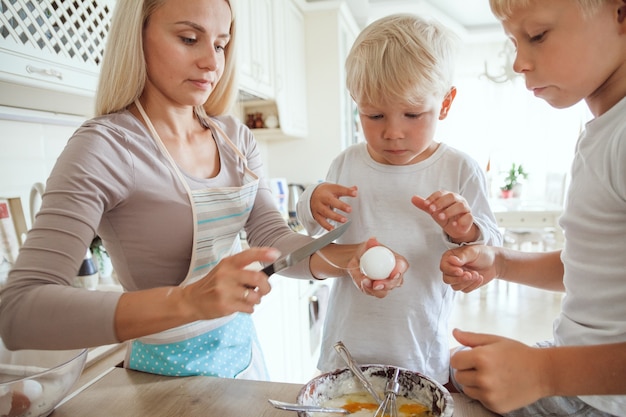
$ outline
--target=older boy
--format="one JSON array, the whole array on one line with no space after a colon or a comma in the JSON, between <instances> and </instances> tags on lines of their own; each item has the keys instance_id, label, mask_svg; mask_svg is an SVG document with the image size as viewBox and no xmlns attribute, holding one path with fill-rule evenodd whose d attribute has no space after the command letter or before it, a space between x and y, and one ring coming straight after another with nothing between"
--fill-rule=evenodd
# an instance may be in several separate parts
<instances>
[{"instance_id":1,"label":"older boy","mask_svg":"<svg viewBox=\"0 0 626 417\"><path fill-rule=\"evenodd\" d=\"M451 359L455 379L467 395L479 400L490 409L512 416L544 415L609 416L626 416L626 254L623 246L626 233L626 62L626 2L619 0L490 0L492 9L502 22L504 29L517 48L514 70L524 75L528 89L555 107L564 108L584 99L594 116L579 139L572 167L570 188L561 222L567 238L562 252L531 254L483 246L456 248L444 254L441 263L445 281L457 290L468 292L496 278L552 290L564 290L566 294L560 315L554 323L554 341L531 347L497 336L454 331L457 341L470 348L458 352Z\"/></svg>"}]
</instances>

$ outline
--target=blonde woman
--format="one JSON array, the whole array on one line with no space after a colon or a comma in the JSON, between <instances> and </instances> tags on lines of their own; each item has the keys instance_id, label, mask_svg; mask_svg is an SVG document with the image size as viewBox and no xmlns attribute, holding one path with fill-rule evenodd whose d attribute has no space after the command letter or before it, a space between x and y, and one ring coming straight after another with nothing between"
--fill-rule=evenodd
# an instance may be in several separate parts
<instances>
[{"instance_id":1,"label":"blonde woman","mask_svg":"<svg viewBox=\"0 0 626 417\"><path fill-rule=\"evenodd\" d=\"M235 20L229 0L118 0L108 41L97 98L97 116L79 128L67 144L49 178L40 211L1 295L0 324L2 339L9 348L66 349L129 341L125 366L142 371L173 376L200 375L262 379L267 378L250 313L271 288L265 273L245 269L252 262L271 263L282 253L308 242L310 238L292 232L275 208L269 187L262 175L261 156L251 133L241 122L226 114L235 94ZM98 234L109 252L124 293L89 291L71 286L88 244ZM334 268L315 255L287 272L301 278L351 277L345 271ZM356 262L365 244L348 246L330 245L324 253L337 263ZM239 232L245 228L252 249L241 252ZM357 282L362 278L356 269L352 274ZM407 264L400 261L400 273ZM388 280L389 287L399 281Z\"/></svg>"}]
</instances>

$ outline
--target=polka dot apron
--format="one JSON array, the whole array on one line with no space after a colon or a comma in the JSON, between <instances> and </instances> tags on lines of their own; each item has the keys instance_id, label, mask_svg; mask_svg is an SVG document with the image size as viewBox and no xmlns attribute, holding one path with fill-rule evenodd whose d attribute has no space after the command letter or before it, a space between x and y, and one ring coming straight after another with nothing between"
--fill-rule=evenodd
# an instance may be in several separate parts
<instances>
[{"instance_id":1,"label":"polka dot apron","mask_svg":"<svg viewBox=\"0 0 626 417\"><path fill-rule=\"evenodd\" d=\"M156 374L172 376L202 375L232 378L267 379L267 373L250 314L236 313L229 316L211 320L198 321L131 341L127 352L125 367ZM258 177L246 167L242 186L191 190L175 162L165 147L140 103L135 103L162 153L168 158L180 180L184 185L191 201L194 221L194 243L189 271L181 285L187 285L201 279L224 257L241 251L239 232L244 226L255 199L258 186ZM214 134L220 134L229 146L246 162L242 154L219 127L211 123Z\"/></svg>"}]
</instances>

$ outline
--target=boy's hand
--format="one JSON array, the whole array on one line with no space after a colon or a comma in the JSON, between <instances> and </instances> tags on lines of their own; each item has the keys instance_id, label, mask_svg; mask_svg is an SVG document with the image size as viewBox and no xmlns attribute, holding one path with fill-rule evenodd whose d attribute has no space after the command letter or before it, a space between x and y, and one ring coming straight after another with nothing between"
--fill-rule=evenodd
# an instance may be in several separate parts
<instances>
[{"instance_id":1,"label":"boy's hand","mask_svg":"<svg viewBox=\"0 0 626 417\"><path fill-rule=\"evenodd\" d=\"M474 220L469 206L466 200L458 194L446 191L437 191L425 199L418 196L413 196L411 201L417 207L430 215L450 238L452 242L459 243L470 243L475 241L479 237L480 233L478 227L474 224Z\"/></svg>"},{"instance_id":2,"label":"boy's hand","mask_svg":"<svg viewBox=\"0 0 626 417\"><path fill-rule=\"evenodd\" d=\"M328 222L331 220L341 223L345 223L348 219L337 211L351 213L351 206L340 199L340 197L357 197L357 186L347 187L330 183L322 183L317 186L311 195L310 208L313 216L320 226L327 230L331 230L335 227Z\"/></svg>"},{"instance_id":3,"label":"boy's hand","mask_svg":"<svg viewBox=\"0 0 626 417\"><path fill-rule=\"evenodd\" d=\"M452 334L463 345L472 349L460 350L451 357L450 364L454 371L454 376L466 395L479 401L487 408L498 413L505 413L522 407L550 394L550 349L534 348L513 340L493 335L466 332L455 329Z\"/></svg>"},{"instance_id":4,"label":"boy's hand","mask_svg":"<svg viewBox=\"0 0 626 417\"><path fill-rule=\"evenodd\" d=\"M497 276L496 267L496 254L493 248L489 246L479 245L468 245L446 251L442 256L440 263L440 268L443 273L443 281L448 284L456 291L470 292L489 282Z\"/></svg>"}]
</instances>

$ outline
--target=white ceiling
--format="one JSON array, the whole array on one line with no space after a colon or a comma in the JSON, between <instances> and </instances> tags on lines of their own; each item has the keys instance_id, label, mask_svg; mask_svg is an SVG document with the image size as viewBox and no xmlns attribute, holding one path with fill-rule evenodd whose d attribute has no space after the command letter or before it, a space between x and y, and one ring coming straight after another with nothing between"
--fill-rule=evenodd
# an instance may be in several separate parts
<instances>
[{"instance_id":1,"label":"white ceiling","mask_svg":"<svg viewBox=\"0 0 626 417\"><path fill-rule=\"evenodd\" d=\"M346 0L360 27L376 19L392 13L409 12L436 19L455 30L463 36L478 38L491 37L504 37L498 22L490 11L488 0Z\"/></svg>"}]
</instances>

